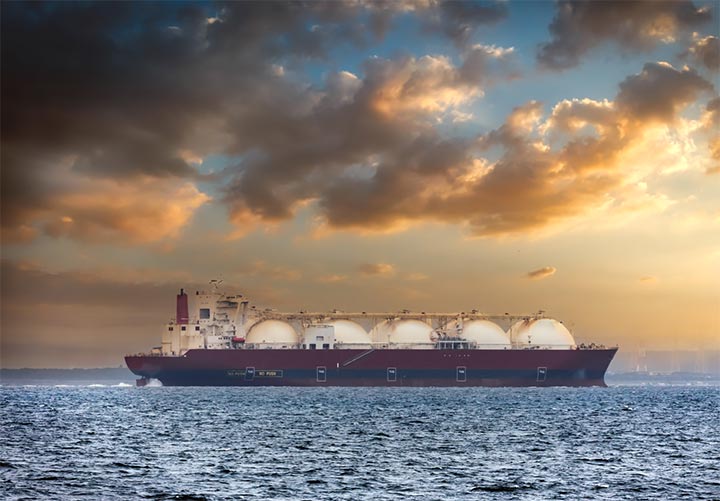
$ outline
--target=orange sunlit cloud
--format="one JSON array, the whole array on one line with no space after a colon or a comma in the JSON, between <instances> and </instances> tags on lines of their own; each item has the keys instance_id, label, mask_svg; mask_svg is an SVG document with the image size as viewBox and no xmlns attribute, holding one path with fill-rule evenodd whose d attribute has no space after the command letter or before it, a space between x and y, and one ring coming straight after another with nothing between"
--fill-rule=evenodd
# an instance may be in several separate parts
<instances>
[{"instance_id":1,"label":"orange sunlit cloud","mask_svg":"<svg viewBox=\"0 0 720 501\"><path fill-rule=\"evenodd\" d=\"M551 266L547 266L528 272L526 277L533 280L539 280L547 278L552 276L556 273L557 269Z\"/></svg>"},{"instance_id":2,"label":"orange sunlit cloud","mask_svg":"<svg viewBox=\"0 0 720 501\"><path fill-rule=\"evenodd\" d=\"M357 271L364 275L373 276L386 276L391 275L395 273L395 268L393 265L385 263L365 263L357 266Z\"/></svg>"}]
</instances>

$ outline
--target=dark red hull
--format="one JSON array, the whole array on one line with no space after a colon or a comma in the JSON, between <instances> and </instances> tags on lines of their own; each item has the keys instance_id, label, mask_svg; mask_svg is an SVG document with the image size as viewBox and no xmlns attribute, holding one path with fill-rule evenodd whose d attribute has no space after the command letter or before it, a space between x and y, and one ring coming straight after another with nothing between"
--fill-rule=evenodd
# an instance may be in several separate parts
<instances>
[{"instance_id":1,"label":"dark red hull","mask_svg":"<svg viewBox=\"0 0 720 501\"><path fill-rule=\"evenodd\" d=\"M158 379L166 386L408 386L415 387L438 386L605 386L604 375L618 348L585 350L435 350L378 349L374 350L191 350L181 357L143 355L125 357L128 368L141 378L140 385L151 379Z\"/></svg>"}]
</instances>

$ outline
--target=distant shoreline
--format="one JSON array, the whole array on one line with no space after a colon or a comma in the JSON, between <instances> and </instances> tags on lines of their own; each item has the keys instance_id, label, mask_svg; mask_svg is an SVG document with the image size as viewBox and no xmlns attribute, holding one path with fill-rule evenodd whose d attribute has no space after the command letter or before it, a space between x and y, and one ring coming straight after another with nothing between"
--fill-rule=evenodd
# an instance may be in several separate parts
<instances>
[{"instance_id":1,"label":"distant shoreline","mask_svg":"<svg viewBox=\"0 0 720 501\"><path fill-rule=\"evenodd\" d=\"M45 384L57 382L66 383L70 382L81 383L133 383L137 377L126 368L118 367L114 368L78 368L68 369L46 368L40 369L36 368L0 369L0 384L30 384L34 383Z\"/></svg>"},{"instance_id":2,"label":"distant shoreline","mask_svg":"<svg viewBox=\"0 0 720 501\"><path fill-rule=\"evenodd\" d=\"M133 383L137 377L125 367L116 367L114 368L77 368L69 369L47 368L38 368L0 369L0 384L9 385L38 384L42 385L63 383L84 385L89 383L104 384ZM720 374L714 373L672 372L668 373L648 372L625 372L621 373L607 373L606 382L611 385L619 383L641 383L645 382L660 383L684 383L689 382L712 383L720 383Z\"/></svg>"}]
</instances>

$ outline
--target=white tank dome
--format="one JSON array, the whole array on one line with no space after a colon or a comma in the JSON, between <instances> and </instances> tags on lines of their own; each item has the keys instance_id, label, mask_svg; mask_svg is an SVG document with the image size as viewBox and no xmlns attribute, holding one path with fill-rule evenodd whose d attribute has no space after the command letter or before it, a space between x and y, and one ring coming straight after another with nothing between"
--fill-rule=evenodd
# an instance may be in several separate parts
<instances>
[{"instance_id":1,"label":"white tank dome","mask_svg":"<svg viewBox=\"0 0 720 501\"><path fill-rule=\"evenodd\" d=\"M405 347L433 349L433 337L434 329L428 324L419 320L412 319L410 320L386 320L378 324L371 330L370 335L372 340L379 343L396 344L401 344Z\"/></svg>"},{"instance_id":2,"label":"white tank dome","mask_svg":"<svg viewBox=\"0 0 720 501\"><path fill-rule=\"evenodd\" d=\"M287 346L299 344L299 337L294 328L288 323L277 320L266 320L258 323L251 327L246 338L246 343L250 344L265 345L283 345Z\"/></svg>"},{"instance_id":3,"label":"white tank dome","mask_svg":"<svg viewBox=\"0 0 720 501\"><path fill-rule=\"evenodd\" d=\"M537 347L553 349L572 349L576 347L575 341L572 335L566 327L560 322L556 320L547 318L540 319L532 319L520 321L512 325L508 333L510 336L512 343L519 347Z\"/></svg>"},{"instance_id":4,"label":"white tank dome","mask_svg":"<svg viewBox=\"0 0 720 501\"><path fill-rule=\"evenodd\" d=\"M512 344L517 344L517 340L520 332L525 329L526 329L529 324L530 320L521 320L516 322L511 325L507 332L507 334Z\"/></svg>"},{"instance_id":5,"label":"white tank dome","mask_svg":"<svg viewBox=\"0 0 720 501\"><path fill-rule=\"evenodd\" d=\"M371 342L371 337L361 325L353 321L341 319L323 323L334 327L335 342L345 344L362 344L369 345Z\"/></svg>"},{"instance_id":6,"label":"white tank dome","mask_svg":"<svg viewBox=\"0 0 720 501\"><path fill-rule=\"evenodd\" d=\"M453 336L457 333L458 336L475 343L477 348L482 349L510 349L511 345L509 337L502 328L493 322L486 320L472 320L463 322L462 332L458 331L458 324L455 320L446 327L449 335Z\"/></svg>"}]
</instances>

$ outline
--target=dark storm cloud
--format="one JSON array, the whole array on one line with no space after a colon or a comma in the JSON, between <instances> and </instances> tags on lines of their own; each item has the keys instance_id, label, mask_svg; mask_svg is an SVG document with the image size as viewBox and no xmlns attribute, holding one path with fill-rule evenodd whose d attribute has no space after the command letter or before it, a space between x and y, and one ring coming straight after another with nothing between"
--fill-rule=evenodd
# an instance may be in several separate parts
<instances>
[{"instance_id":1,"label":"dark storm cloud","mask_svg":"<svg viewBox=\"0 0 720 501\"><path fill-rule=\"evenodd\" d=\"M143 10L144 19L134 21L134 4L113 3L108 5L68 3L30 5L17 3L3 6L2 64L3 70L3 145L20 151L24 156L39 147L46 153L79 155L82 160L112 174L120 170L139 171L148 170L156 174L189 175L192 169L174 157L172 149L184 135L184 115L206 108L212 101L204 92L190 92L190 84L176 72L164 74L168 66L193 65L193 48L187 36L175 41L175 35L157 22L136 35L124 35L123 30L140 29L132 23L151 23L155 8ZM172 111L182 98L184 106ZM115 158L120 151L126 158Z\"/></svg>"},{"instance_id":2,"label":"dark storm cloud","mask_svg":"<svg viewBox=\"0 0 720 501\"><path fill-rule=\"evenodd\" d=\"M505 2L488 2L448 1L439 3L439 7L434 15L429 16L426 25L429 30L437 31L446 35L458 46L464 46L470 39L477 28L482 25L495 23L507 17L508 13Z\"/></svg>"},{"instance_id":3,"label":"dark storm cloud","mask_svg":"<svg viewBox=\"0 0 720 501\"><path fill-rule=\"evenodd\" d=\"M391 60L372 58L364 63L364 79L345 72L330 75L323 90L313 93L301 88L285 94L286 98L278 101L273 93L261 97L262 105L247 110L232 123L236 138L232 148L240 152L254 147L263 153L244 160L225 195L236 223L245 225L258 215L266 220L282 220L290 217L298 202L319 197L327 189L328 199L341 195L346 181L356 188L355 177L346 175L350 167L356 167L361 178L368 178L376 169L380 172L378 180L388 171L387 163L393 164L391 177L395 178L399 166L406 166L402 178L412 176L414 171L430 172L442 169L441 163L454 163L458 155L451 141L442 141L434 129L432 117L479 93L486 81L494 77L493 73L482 71L483 66L510 56L492 48L477 46L465 52L462 65L454 66L447 58L426 56L418 59L408 57ZM333 221L345 218L345 212L334 212ZM349 195L359 201L364 191L362 189ZM389 202L380 195L379 209L386 207ZM396 179L382 179L388 190ZM366 199L362 206L372 206L374 200ZM496 74L508 74L507 69L499 69ZM357 217L367 216L367 211L359 211ZM323 199L322 204L331 203Z\"/></svg>"},{"instance_id":4,"label":"dark storm cloud","mask_svg":"<svg viewBox=\"0 0 720 501\"><path fill-rule=\"evenodd\" d=\"M581 210L608 186L596 180L564 189L558 185L552 171L556 163L554 154L541 151L533 146L529 128L540 118L540 103L531 103L516 109L503 126L481 138L478 143L471 141L445 141L438 138L424 137L402 154L381 164L370 179L340 179L322 195L321 205L329 226L377 229L389 228L420 220L434 220L468 225L472 233L480 235L504 234L541 227L549 222ZM473 162L474 152L497 145L507 152L491 169Z\"/></svg>"},{"instance_id":5,"label":"dark storm cloud","mask_svg":"<svg viewBox=\"0 0 720 501\"><path fill-rule=\"evenodd\" d=\"M281 193L275 193L259 178L304 177L311 166L354 162L374 149L388 147L400 134L379 122L352 115L363 102L362 94L355 106L352 84L331 74L325 88L313 89L300 77L305 60L325 60L329 51L345 43L365 48L383 36L397 13L411 12L420 19L437 20L444 27L460 26L464 37L480 24L500 19L504 6L484 2L461 7L440 2L234 2L217 4L105 2L6 3L2 4L2 225L7 234L32 235L32 226L62 217L81 214L60 214L63 200L86 188L85 179L154 179L164 192L179 191L178 179L196 180L201 177L191 159L211 153L242 155L257 151L256 168L243 166L229 192L239 192L254 211L269 219L289 216ZM365 102L372 98L373 82L392 70L369 62ZM305 188L290 184L279 191L289 190L292 197L304 197ZM408 96L423 90L422 79L408 83ZM347 145L348 153L328 161L326 149L340 150ZM331 134L339 123L351 123L340 132Z\"/></svg>"},{"instance_id":6,"label":"dark storm cloud","mask_svg":"<svg viewBox=\"0 0 720 501\"><path fill-rule=\"evenodd\" d=\"M557 3L557 12L549 28L552 37L551 41L540 46L537 57L541 66L555 70L570 68L579 64L583 55L595 47L606 41L614 41L624 50L648 50L660 42L672 40L682 34L686 34L710 21L713 14L709 9L696 7L692 1L647 1L641 0L569 1L562 0Z\"/></svg>"},{"instance_id":7,"label":"dark storm cloud","mask_svg":"<svg viewBox=\"0 0 720 501\"><path fill-rule=\"evenodd\" d=\"M473 234L492 235L535 229L595 205L622 180L608 166L635 137L622 124L629 120L672 122L680 110L712 86L694 71L654 62L624 82L613 106L572 102L552 116L558 132L568 132L573 119L591 123L600 133L571 140L558 150L539 145L540 104L532 102L515 110L501 127L475 140L446 138L436 128L496 81L515 77L512 49L466 43L474 27L503 18L505 5L481 3L331 3L239 2L219 5L111 3L3 4L2 59L2 198L4 237L27 241L38 232L84 240L149 243L177 236L198 207L210 200L193 185L201 178L193 159L215 152L238 157L238 163L211 179L217 183L239 235L257 225L293 218L299 208L313 202L327 228L354 228L384 231L427 219L466 225ZM463 43L457 62L446 56L367 58L357 75L344 71L327 71L324 82L310 83L302 67L307 60L321 61L339 44L366 46L382 35L398 12L410 13L429 26L459 26L458 30L440 29ZM640 11L671 23L650 24L654 30L697 22L706 15L691 6L641 7L632 3L630 20ZM493 165L481 156L492 146L505 152Z\"/></svg>"},{"instance_id":8,"label":"dark storm cloud","mask_svg":"<svg viewBox=\"0 0 720 501\"><path fill-rule=\"evenodd\" d=\"M699 63L711 71L716 71L720 70L720 38L711 35L704 37L697 37L689 48L681 56L692 60Z\"/></svg>"},{"instance_id":9,"label":"dark storm cloud","mask_svg":"<svg viewBox=\"0 0 720 501\"><path fill-rule=\"evenodd\" d=\"M446 186L453 176L464 173L471 164L470 141L458 140L448 141L434 135L422 135L402 149L384 157L372 176L366 179L340 177L333 181L321 195L320 205L329 225L335 227L355 227L381 230L393 226L404 219L413 220L425 217L432 218L437 215L427 206L428 188L435 186Z\"/></svg>"},{"instance_id":10,"label":"dark storm cloud","mask_svg":"<svg viewBox=\"0 0 720 501\"><path fill-rule=\"evenodd\" d=\"M281 2L248 2L217 6L175 6L158 4L106 3L4 4L3 9L3 142L18 148L40 147L50 151L80 155L83 170L97 169L104 175L145 172L155 175L191 175L194 170L177 156L177 149L190 143L193 129L206 118L224 115L225 96L239 96L267 77L272 59L284 57L322 57L330 44L358 38L353 30L340 29L335 23L352 21L352 10L333 6L323 9ZM310 30L306 25L314 19L329 25ZM211 13L220 11L223 22L207 22Z\"/></svg>"},{"instance_id":11,"label":"dark storm cloud","mask_svg":"<svg viewBox=\"0 0 720 501\"><path fill-rule=\"evenodd\" d=\"M635 119L640 121L655 120L665 122L671 121L679 109L683 108L696 99L699 93L713 90L713 85L692 69L686 68L679 70L666 63L647 63L639 74L630 76L620 83L620 91L617 97L617 105Z\"/></svg>"}]
</instances>

